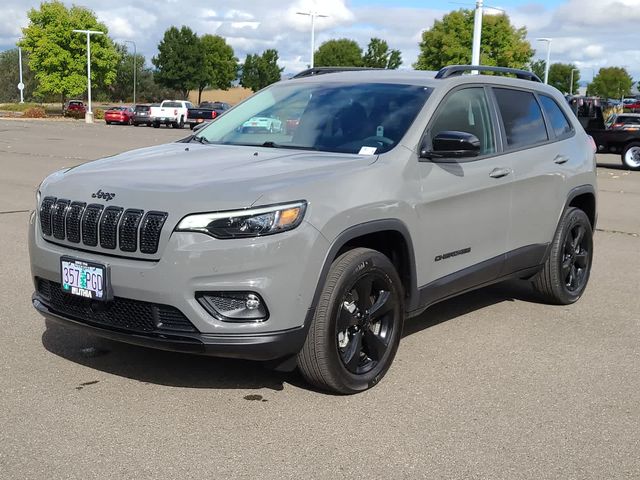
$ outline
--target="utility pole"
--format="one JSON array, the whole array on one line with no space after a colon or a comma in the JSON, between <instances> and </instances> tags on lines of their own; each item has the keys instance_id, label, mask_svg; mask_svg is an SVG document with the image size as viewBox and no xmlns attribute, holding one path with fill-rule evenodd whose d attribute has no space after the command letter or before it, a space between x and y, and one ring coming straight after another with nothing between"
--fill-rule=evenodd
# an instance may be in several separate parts
<instances>
[{"instance_id":1,"label":"utility pole","mask_svg":"<svg viewBox=\"0 0 640 480\"><path fill-rule=\"evenodd\" d=\"M87 40L87 67L88 101L88 110L85 114L85 123L93 123L93 115L91 101L91 85L90 48L90 35L93 34L102 35L105 33L100 31L86 30L74 29L73 32L80 33L85 33Z\"/></svg>"},{"instance_id":2,"label":"utility pole","mask_svg":"<svg viewBox=\"0 0 640 480\"><path fill-rule=\"evenodd\" d=\"M136 43L133 41L129 40L125 40L124 42L133 44L134 51L133 64L134 65L133 70L133 102L135 108L136 100L136 70L137 72L136 63L136 58L137 54Z\"/></svg>"},{"instance_id":3,"label":"utility pole","mask_svg":"<svg viewBox=\"0 0 640 480\"><path fill-rule=\"evenodd\" d=\"M314 67L315 40L315 18L327 18L329 15L320 14L314 11L307 12L295 12L299 15L309 16L311 19L311 45L310 68Z\"/></svg>"},{"instance_id":4,"label":"utility pole","mask_svg":"<svg viewBox=\"0 0 640 480\"><path fill-rule=\"evenodd\" d=\"M481 41L482 29L483 7L483 0L477 0L474 18L474 28L473 35L472 52L472 56L471 65L480 65L480 53Z\"/></svg>"}]
</instances>

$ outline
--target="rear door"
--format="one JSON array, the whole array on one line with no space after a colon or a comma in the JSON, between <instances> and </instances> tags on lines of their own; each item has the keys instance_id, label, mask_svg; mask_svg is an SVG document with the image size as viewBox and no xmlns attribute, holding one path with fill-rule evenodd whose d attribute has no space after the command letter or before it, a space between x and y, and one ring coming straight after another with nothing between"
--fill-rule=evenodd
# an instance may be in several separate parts
<instances>
[{"instance_id":1,"label":"rear door","mask_svg":"<svg viewBox=\"0 0 640 480\"><path fill-rule=\"evenodd\" d=\"M565 201L566 190L564 186L566 175L577 163L573 161L575 133L565 115L552 97L527 90L507 87L494 87L493 91L498 109L506 156L513 167L513 196L511 210L511 225L508 236L508 251L504 273L510 273L540 263L555 232L560 213Z\"/></svg>"}]
</instances>

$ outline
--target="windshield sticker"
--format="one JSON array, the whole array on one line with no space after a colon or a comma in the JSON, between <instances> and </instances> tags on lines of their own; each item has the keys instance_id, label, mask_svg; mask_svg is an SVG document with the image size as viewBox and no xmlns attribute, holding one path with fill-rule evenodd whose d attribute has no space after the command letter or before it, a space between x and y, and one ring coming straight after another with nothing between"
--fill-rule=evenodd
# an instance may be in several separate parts
<instances>
[{"instance_id":1,"label":"windshield sticker","mask_svg":"<svg viewBox=\"0 0 640 480\"><path fill-rule=\"evenodd\" d=\"M376 153L377 147L364 146L360 148L359 154L362 155L373 155Z\"/></svg>"}]
</instances>

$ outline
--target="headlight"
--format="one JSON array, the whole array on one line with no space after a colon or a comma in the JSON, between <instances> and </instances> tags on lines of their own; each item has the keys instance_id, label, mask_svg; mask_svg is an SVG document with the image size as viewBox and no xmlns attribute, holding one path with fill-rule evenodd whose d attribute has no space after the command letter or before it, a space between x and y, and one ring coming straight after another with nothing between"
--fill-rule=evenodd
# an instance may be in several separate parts
<instances>
[{"instance_id":1,"label":"headlight","mask_svg":"<svg viewBox=\"0 0 640 480\"><path fill-rule=\"evenodd\" d=\"M181 220L176 229L178 231L196 231L206 233L220 239L255 237L273 234L294 229L301 223L306 210L307 201L299 201L291 203L233 211L187 215Z\"/></svg>"}]
</instances>

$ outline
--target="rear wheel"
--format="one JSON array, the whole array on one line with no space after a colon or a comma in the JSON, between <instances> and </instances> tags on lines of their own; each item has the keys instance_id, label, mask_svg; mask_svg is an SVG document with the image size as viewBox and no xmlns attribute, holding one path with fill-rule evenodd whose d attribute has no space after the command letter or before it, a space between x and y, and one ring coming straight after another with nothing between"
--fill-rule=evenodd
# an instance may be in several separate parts
<instances>
[{"instance_id":1,"label":"rear wheel","mask_svg":"<svg viewBox=\"0 0 640 480\"><path fill-rule=\"evenodd\" d=\"M622 154L622 161L625 166L631 170L640 170L640 143L632 143L626 146Z\"/></svg>"},{"instance_id":2,"label":"rear wheel","mask_svg":"<svg viewBox=\"0 0 640 480\"><path fill-rule=\"evenodd\" d=\"M160 126L159 122L154 122L153 125L154 128L159 128Z\"/></svg>"},{"instance_id":3,"label":"rear wheel","mask_svg":"<svg viewBox=\"0 0 640 480\"><path fill-rule=\"evenodd\" d=\"M374 250L363 248L357 248L342 255L333 262L323 288L309 332L304 345L298 356L298 365L302 374L308 382L320 388L343 394L353 394L367 389L378 383L387 372L395 356L401 336L404 316L403 287L394 266L386 256Z\"/></svg>"},{"instance_id":4,"label":"rear wheel","mask_svg":"<svg viewBox=\"0 0 640 480\"><path fill-rule=\"evenodd\" d=\"M593 236L591 224L585 212L575 207L569 207L564 213L561 219L548 256L542 269L533 280L535 289L550 303L564 305L574 303L581 297L588 283L593 255Z\"/></svg>"}]
</instances>

